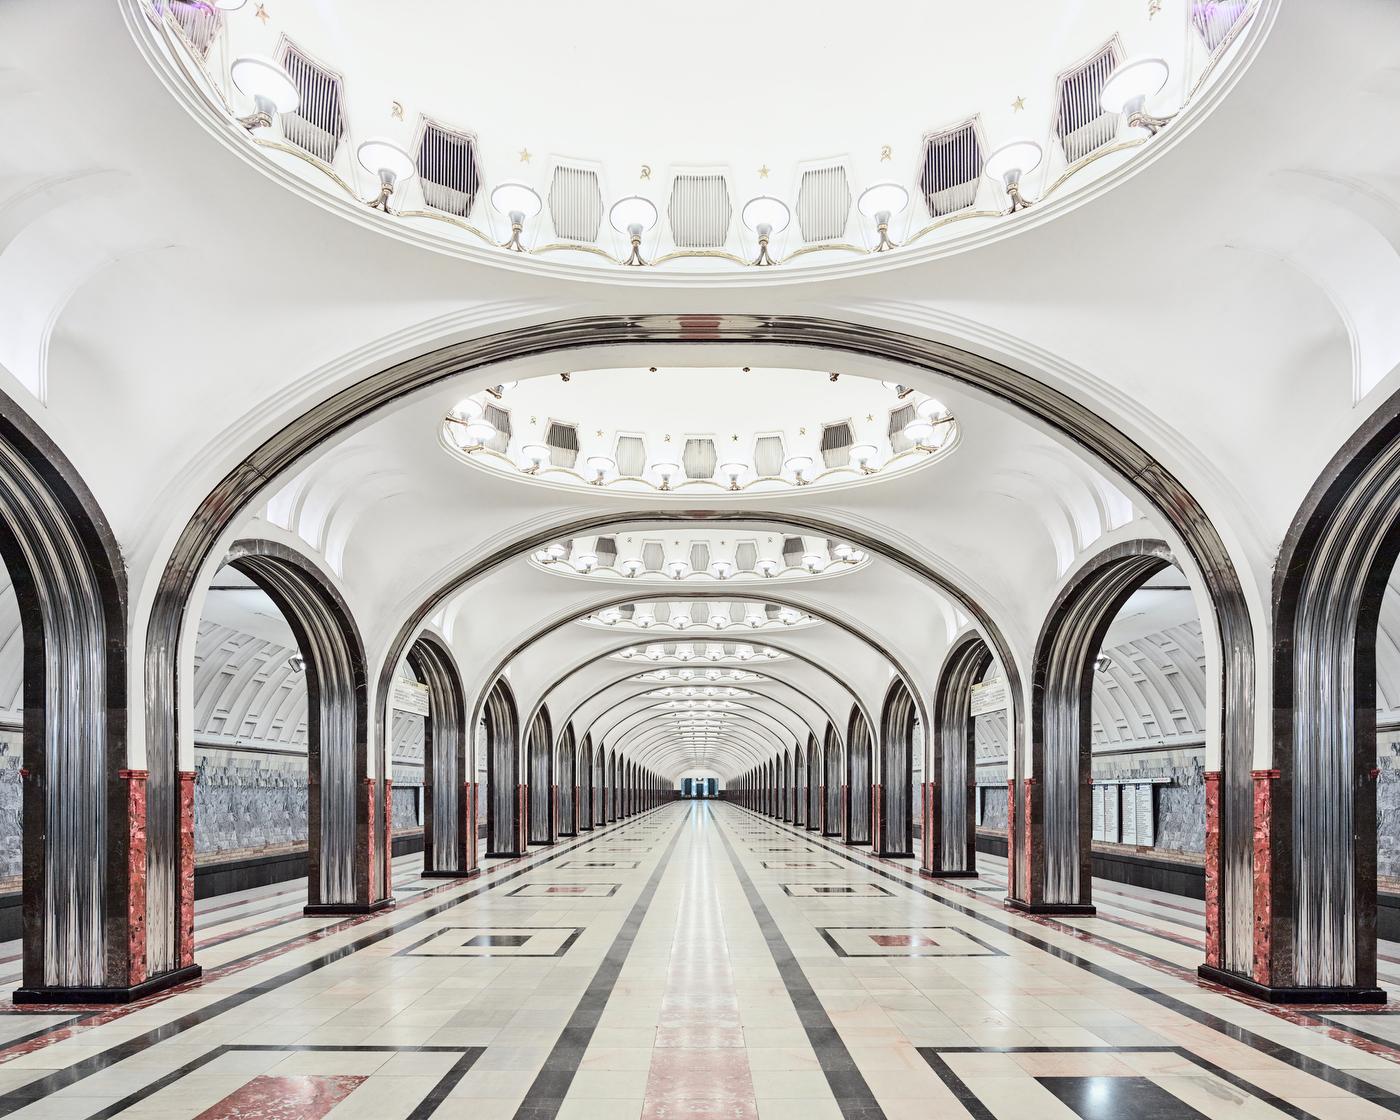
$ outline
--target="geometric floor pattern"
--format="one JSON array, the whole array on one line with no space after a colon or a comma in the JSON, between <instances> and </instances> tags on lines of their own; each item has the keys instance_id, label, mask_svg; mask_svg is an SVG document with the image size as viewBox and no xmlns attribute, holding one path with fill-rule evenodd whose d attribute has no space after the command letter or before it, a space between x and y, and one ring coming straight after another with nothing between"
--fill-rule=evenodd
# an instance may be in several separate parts
<instances>
[{"instance_id":1,"label":"geometric floor pattern","mask_svg":"<svg viewBox=\"0 0 1400 1120\"><path fill-rule=\"evenodd\" d=\"M0 1006L0 1116L59 1118L154 1117L182 1120L469 1117L473 1120L656 1120L703 1116L731 1120L913 1120L917 1118L1369 1118L1400 1114L1400 1021L1391 1009L1276 1009L1195 981L1204 929L1201 903L1095 880L1096 916L1050 919L1004 908L1005 861L981 857L979 879L924 880L909 860L887 860L720 802L678 803L511 860L492 860L476 880L421 880L421 856L395 859L397 908L356 918L304 917L304 881L200 901L195 918L200 981L129 1007L94 1010ZM1400 986L1400 951L1382 943L1382 982ZM0 947L13 986L16 946Z\"/></svg>"}]
</instances>

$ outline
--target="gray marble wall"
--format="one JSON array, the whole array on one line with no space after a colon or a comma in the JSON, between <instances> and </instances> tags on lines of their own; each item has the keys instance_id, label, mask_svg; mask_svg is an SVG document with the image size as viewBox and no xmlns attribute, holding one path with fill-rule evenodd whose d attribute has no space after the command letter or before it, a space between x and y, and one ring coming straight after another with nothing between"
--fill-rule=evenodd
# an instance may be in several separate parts
<instances>
[{"instance_id":1,"label":"gray marble wall","mask_svg":"<svg viewBox=\"0 0 1400 1120\"><path fill-rule=\"evenodd\" d=\"M22 793L20 781L20 770L22 758L22 734L18 731L0 730L0 890L17 889L22 871L21 851L22 819Z\"/></svg>"},{"instance_id":2,"label":"gray marble wall","mask_svg":"<svg viewBox=\"0 0 1400 1120\"><path fill-rule=\"evenodd\" d=\"M1008 790L1004 784L1000 786L988 786L981 789L982 805L982 815L979 824L984 828L1006 830L1008 821Z\"/></svg>"},{"instance_id":3,"label":"gray marble wall","mask_svg":"<svg viewBox=\"0 0 1400 1120\"><path fill-rule=\"evenodd\" d=\"M1400 889L1400 733L1391 732L1378 734L1377 759L1379 774L1377 787L1378 841L1378 874L1382 880L1390 880L1385 885L1387 889Z\"/></svg>"}]
</instances>

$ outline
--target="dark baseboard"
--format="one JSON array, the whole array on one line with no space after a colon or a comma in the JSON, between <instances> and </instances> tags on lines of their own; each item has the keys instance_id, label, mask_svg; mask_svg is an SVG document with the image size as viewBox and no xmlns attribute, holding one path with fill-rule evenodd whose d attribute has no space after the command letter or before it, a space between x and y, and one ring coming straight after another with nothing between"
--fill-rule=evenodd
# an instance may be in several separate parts
<instances>
[{"instance_id":1,"label":"dark baseboard","mask_svg":"<svg viewBox=\"0 0 1400 1120\"><path fill-rule=\"evenodd\" d=\"M128 987L20 988L12 993L13 1002L18 1005L55 1004L93 1004L106 1005L131 1003L182 983L196 979L203 973L200 965L192 965L184 968L164 973Z\"/></svg>"},{"instance_id":2,"label":"dark baseboard","mask_svg":"<svg viewBox=\"0 0 1400 1120\"><path fill-rule=\"evenodd\" d=\"M974 879L979 877L979 873L975 871L942 871L920 868L920 876L931 879Z\"/></svg>"},{"instance_id":3,"label":"dark baseboard","mask_svg":"<svg viewBox=\"0 0 1400 1120\"><path fill-rule=\"evenodd\" d=\"M1203 964L1198 967L1198 976L1202 979L1241 992L1261 1001L1277 1004L1304 1005L1370 1005L1387 1003L1386 990L1376 988L1334 987L1274 987L1256 982L1252 978L1208 965Z\"/></svg>"},{"instance_id":4,"label":"dark baseboard","mask_svg":"<svg viewBox=\"0 0 1400 1120\"><path fill-rule=\"evenodd\" d=\"M1007 898L1004 903L1009 908L1029 914L1049 916L1095 916L1096 908L1091 904L1030 903L1019 899Z\"/></svg>"},{"instance_id":5,"label":"dark baseboard","mask_svg":"<svg viewBox=\"0 0 1400 1120\"><path fill-rule=\"evenodd\" d=\"M374 913L394 907L396 903L394 898L388 897L366 904L351 903L309 904L302 909L305 916L354 916Z\"/></svg>"}]
</instances>

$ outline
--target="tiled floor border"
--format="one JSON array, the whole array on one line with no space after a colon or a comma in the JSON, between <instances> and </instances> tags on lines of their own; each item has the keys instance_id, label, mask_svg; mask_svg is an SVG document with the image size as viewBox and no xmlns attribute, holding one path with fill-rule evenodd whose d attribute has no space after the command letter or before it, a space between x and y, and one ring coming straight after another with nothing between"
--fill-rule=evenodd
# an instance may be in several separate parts
<instances>
[{"instance_id":1,"label":"tiled floor border","mask_svg":"<svg viewBox=\"0 0 1400 1120\"><path fill-rule=\"evenodd\" d=\"M1396 1113L1400 1113L1400 1096L1320 1061L1153 988L1134 981L1106 967L1046 941L1030 933L940 895L874 864L874 858L820 841L823 848L873 874L898 883L928 899L1000 931L1080 969L1141 996L1192 1021L1317 1078ZM1325 1021L1321 1016L1291 1008L1279 1008L1212 985L1200 982L1199 987L1289 1022L1308 1021L1327 1028L1330 1034L1347 1033L1357 1038L1357 1048L1368 1053L1374 1052L1373 1040ZM1110 951L1141 953L1052 920L1031 916L1024 919L1094 940ZM731 807L768 822L771 827L786 831L792 827L735 804ZM958 893L959 887L944 883L943 889ZM1393 1051L1394 1045L1387 1042L1382 1045ZM978 898L975 892L967 891L969 897ZM918 874L912 867L907 873Z\"/></svg>"},{"instance_id":2,"label":"tiled floor border","mask_svg":"<svg viewBox=\"0 0 1400 1120\"><path fill-rule=\"evenodd\" d=\"M675 831L604 958L514 1115L515 1120L554 1120L572 1083L655 894L683 833L683 825L692 818L693 807L675 823Z\"/></svg>"},{"instance_id":3,"label":"tiled floor border","mask_svg":"<svg viewBox=\"0 0 1400 1120\"><path fill-rule=\"evenodd\" d=\"M408 929L560 858L597 837L597 832L570 844L549 849L538 858L516 857L529 862L520 867L500 863L477 879L450 882L419 895L415 904L439 892L449 892L471 883L470 889L411 915L404 916L378 930L305 963L293 967L267 981L233 993L204 1008L189 1013L18 1088L0 1094L0 1116L7 1116L40 1098L86 1078L256 998ZM101 1019L94 1027L129 1015L179 993L194 990L200 983L217 977L225 966L206 972L204 980L180 986L147 1001L95 1012L75 1026ZM626 828L648 815L665 809L664 805L633 818L604 827L604 832ZM352 919L341 927L385 919L382 913ZM68 1028L56 1026L29 1038L31 1044ZM259 951L254 957L286 951L287 945ZM8 1054L18 1043L0 1049L0 1056Z\"/></svg>"},{"instance_id":4,"label":"tiled floor border","mask_svg":"<svg viewBox=\"0 0 1400 1120\"><path fill-rule=\"evenodd\" d=\"M704 802L704 809L716 826L716 832L734 870L832 1093L845 1120L885 1120L885 1114L829 1017L824 1004L813 989L786 940L741 862L710 803Z\"/></svg>"}]
</instances>

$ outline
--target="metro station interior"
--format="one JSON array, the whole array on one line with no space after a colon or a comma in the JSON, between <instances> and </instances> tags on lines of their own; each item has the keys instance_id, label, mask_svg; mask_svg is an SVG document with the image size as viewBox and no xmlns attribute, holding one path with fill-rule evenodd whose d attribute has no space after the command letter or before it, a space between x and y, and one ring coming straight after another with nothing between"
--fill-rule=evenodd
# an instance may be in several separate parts
<instances>
[{"instance_id":1,"label":"metro station interior","mask_svg":"<svg viewBox=\"0 0 1400 1120\"><path fill-rule=\"evenodd\" d=\"M618 1120L1379 1119L1400 1106L1400 501L1400 5L1386 0L1089 0L968 5L520 0L502 9L437 0L0 0L0 981L0 1115L30 1118Z\"/></svg>"}]
</instances>

